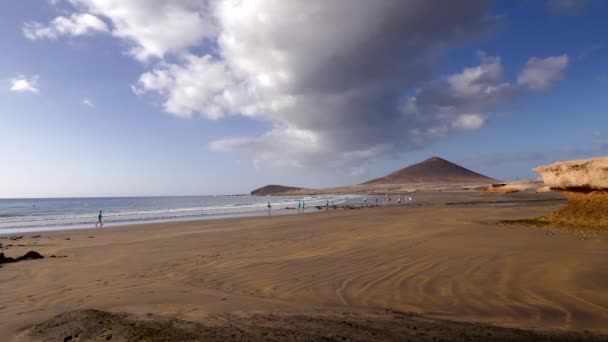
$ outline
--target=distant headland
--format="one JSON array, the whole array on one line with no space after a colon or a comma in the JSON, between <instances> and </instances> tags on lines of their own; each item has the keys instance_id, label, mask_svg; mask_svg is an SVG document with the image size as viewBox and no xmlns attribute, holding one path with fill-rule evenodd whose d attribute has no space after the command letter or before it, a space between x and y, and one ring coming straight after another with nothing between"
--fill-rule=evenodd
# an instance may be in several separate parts
<instances>
[{"instance_id":1,"label":"distant headland","mask_svg":"<svg viewBox=\"0 0 608 342\"><path fill-rule=\"evenodd\" d=\"M316 194L361 193L365 194L384 193L407 192L423 190L435 190L483 188L500 181L493 178L486 176L463 167L442 158L436 156L398 170L385 176L370 180L358 185L330 188L314 189L277 185L268 185L252 191L250 195L293 195Z\"/></svg>"}]
</instances>

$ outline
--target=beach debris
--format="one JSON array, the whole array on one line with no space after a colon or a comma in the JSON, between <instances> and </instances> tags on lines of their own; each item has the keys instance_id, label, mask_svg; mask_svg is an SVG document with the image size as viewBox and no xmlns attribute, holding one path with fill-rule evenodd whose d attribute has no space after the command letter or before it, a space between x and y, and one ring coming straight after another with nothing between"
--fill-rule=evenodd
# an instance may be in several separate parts
<instances>
[{"instance_id":1,"label":"beach debris","mask_svg":"<svg viewBox=\"0 0 608 342\"><path fill-rule=\"evenodd\" d=\"M23 238L21 237L23 236L12 236L11 235L10 240L15 241Z\"/></svg>"},{"instance_id":2,"label":"beach debris","mask_svg":"<svg viewBox=\"0 0 608 342\"><path fill-rule=\"evenodd\" d=\"M17 258L16 261L29 260L41 259L44 258L42 255L35 251L29 251L24 255L22 256Z\"/></svg>"},{"instance_id":3,"label":"beach debris","mask_svg":"<svg viewBox=\"0 0 608 342\"><path fill-rule=\"evenodd\" d=\"M42 236L40 235L35 235L31 236L31 238L39 238Z\"/></svg>"},{"instance_id":4,"label":"beach debris","mask_svg":"<svg viewBox=\"0 0 608 342\"><path fill-rule=\"evenodd\" d=\"M9 257L5 257L4 253L0 253L0 264L14 262L16 261L14 259Z\"/></svg>"},{"instance_id":5,"label":"beach debris","mask_svg":"<svg viewBox=\"0 0 608 342\"><path fill-rule=\"evenodd\" d=\"M29 251L24 255L16 258L8 257L5 256L4 253L0 253L0 264L7 263L11 263L26 260L31 260L45 258L37 252L33 251Z\"/></svg>"}]
</instances>

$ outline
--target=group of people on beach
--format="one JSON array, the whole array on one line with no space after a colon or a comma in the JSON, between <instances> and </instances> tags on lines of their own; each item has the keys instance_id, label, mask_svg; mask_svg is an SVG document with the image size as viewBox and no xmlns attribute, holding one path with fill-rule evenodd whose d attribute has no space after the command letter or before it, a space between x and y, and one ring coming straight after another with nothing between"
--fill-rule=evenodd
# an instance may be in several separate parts
<instances>
[{"instance_id":1,"label":"group of people on beach","mask_svg":"<svg viewBox=\"0 0 608 342\"><path fill-rule=\"evenodd\" d=\"M305 201L301 200L303 201L298 201L298 208L299 212L303 212L305 210L306 206L306 205Z\"/></svg>"},{"instance_id":2,"label":"group of people on beach","mask_svg":"<svg viewBox=\"0 0 608 342\"><path fill-rule=\"evenodd\" d=\"M298 202L298 208L299 212L301 212L305 209L306 205L307 204L303 201L301 200L299 201ZM268 215L270 215L271 214L272 206L270 202L267 202L267 207ZM332 204L333 206L333 202L332 200Z\"/></svg>"},{"instance_id":3,"label":"group of people on beach","mask_svg":"<svg viewBox=\"0 0 608 342\"><path fill-rule=\"evenodd\" d=\"M413 196L410 194L402 195L404 194L399 194L397 197L397 204L400 204L399 205L403 203L409 205L413 205ZM384 198L382 204L387 205L391 204L392 203L392 199L391 195L387 194ZM379 199L377 196L375 199L375 205L378 206L379 204ZM364 196L363 201L364 205L367 206L367 198L365 197Z\"/></svg>"},{"instance_id":4,"label":"group of people on beach","mask_svg":"<svg viewBox=\"0 0 608 342\"><path fill-rule=\"evenodd\" d=\"M411 194L403 195L398 195L397 204L406 203L409 205L413 205L413 198ZM103 225L103 213L101 209L97 216L97 221L95 225L96 228L101 228ZM303 212L306 207L306 203L302 200L298 200L298 211ZM325 205L328 210L330 206L334 207L334 201L327 199ZM384 202L386 204L391 204L391 196L387 194L385 197ZM270 202L267 202L268 215L271 215L272 206ZM367 199L365 196L363 199L364 205L367 205ZM378 205L378 199L376 196L375 200L375 204Z\"/></svg>"}]
</instances>

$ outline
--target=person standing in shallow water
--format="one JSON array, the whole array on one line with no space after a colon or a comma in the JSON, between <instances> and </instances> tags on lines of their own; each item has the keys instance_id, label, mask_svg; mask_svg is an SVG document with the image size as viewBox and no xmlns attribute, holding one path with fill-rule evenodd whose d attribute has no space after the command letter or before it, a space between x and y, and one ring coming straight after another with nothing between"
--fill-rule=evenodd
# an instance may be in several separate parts
<instances>
[{"instance_id":1,"label":"person standing in shallow water","mask_svg":"<svg viewBox=\"0 0 608 342\"><path fill-rule=\"evenodd\" d=\"M268 211L268 215L272 214L271 213L271 203L269 202L267 203Z\"/></svg>"},{"instance_id":2,"label":"person standing in shallow water","mask_svg":"<svg viewBox=\"0 0 608 342\"><path fill-rule=\"evenodd\" d=\"M103 225L103 219L102 210L100 210L97 216L97 222L95 226L97 227L95 228L100 227L100 229Z\"/></svg>"}]
</instances>

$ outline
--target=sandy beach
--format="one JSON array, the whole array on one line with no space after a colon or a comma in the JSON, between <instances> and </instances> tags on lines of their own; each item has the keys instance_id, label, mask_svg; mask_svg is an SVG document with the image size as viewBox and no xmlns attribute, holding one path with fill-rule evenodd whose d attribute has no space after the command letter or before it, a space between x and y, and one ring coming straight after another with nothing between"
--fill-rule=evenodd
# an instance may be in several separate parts
<instances>
[{"instance_id":1,"label":"sandy beach","mask_svg":"<svg viewBox=\"0 0 608 342\"><path fill-rule=\"evenodd\" d=\"M211 322L252 319L253 315L280 315L275 321L285 329L298 325L284 320L285 315L306 315L312 317L356 315L359 324L371 324L386 313L416 313L432 319L484 323L504 327L539 330L608 333L608 234L601 232L589 234L524 227L498 225L498 220L543 216L562 205L552 200L505 205L476 205L433 203L415 207L398 206L352 210L321 211L315 214L166 223L24 235L18 240L1 239L6 256L17 256L33 249L46 258L4 265L0 270L0 337L8 342L33 325L63 313L84 309L131 314L138 318L150 314L193 322Z\"/></svg>"}]
</instances>

